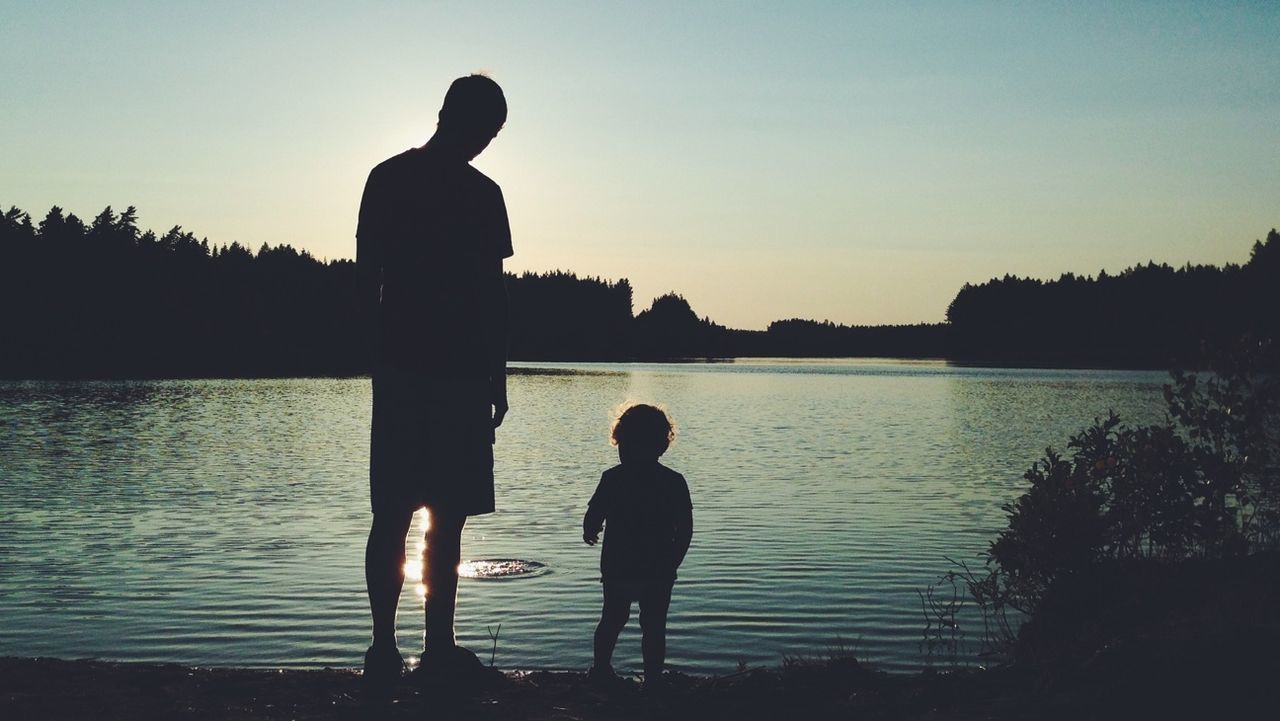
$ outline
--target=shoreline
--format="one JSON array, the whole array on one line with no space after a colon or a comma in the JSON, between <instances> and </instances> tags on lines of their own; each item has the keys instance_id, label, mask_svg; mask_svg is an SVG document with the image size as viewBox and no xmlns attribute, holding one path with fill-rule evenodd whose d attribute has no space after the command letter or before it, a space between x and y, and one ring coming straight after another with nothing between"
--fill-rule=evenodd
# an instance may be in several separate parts
<instances>
[{"instance_id":1,"label":"shoreline","mask_svg":"<svg viewBox=\"0 0 1280 721\"><path fill-rule=\"evenodd\" d=\"M425 693L403 679L389 704L368 704L362 698L360 671L342 668L317 670L190 667L172 664L0 657L0 717L7 719L243 719L415 719L432 718L539 721L650 718L657 714L668 719L769 719L798 714L803 718L873 718L1002 719L1027 718L1030 701L1009 671L962 670L949 673L895 674L874 670L846 656L812 661L790 659L774 669L751 668L721 677L668 673L668 690L661 694L646 693L633 679L604 690L587 682L585 672L504 671L501 679L468 693Z\"/></svg>"},{"instance_id":2,"label":"shoreline","mask_svg":"<svg viewBox=\"0 0 1280 721\"><path fill-rule=\"evenodd\" d=\"M404 678L389 702L367 703L363 698L360 673L354 669L299 670L189 667L171 664L0 657L0 719L48 721L198 719L272 720L439 719L486 721L603 721L607 719L717 720L800 719L957 720L1191 718L1223 718L1227 714L1254 714L1271 707L1274 661L1251 666L1241 679L1239 658L1199 657L1191 647L1172 649L1157 642L1074 666L1019 666L896 674L876 670L847 656L812 659L785 659L779 667L746 669L726 676L694 676L668 672L666 691L651 694L631 679L605 690L588 682L582 672L510 671L466 693L450 687L426 693ZM1220 678L1203 678L1203 665L1225 660L1234 672Z\"/></svg>"},{"instance_id":3,"label":"shoreline","mask_svg":"<svg viewBox=\"0 0 1280 721\"><path fill-rule=\"evenodd\" d=\"M1155 365L1090 363L1012 362L931 356L730 356L724 357L689 358L685 357L629 359L509 359L508 375L538 375L540 370L569 371L576 365L603 366L719 365L726 366L776 363L780 364L874 362L905 364L936 365L948 368L988 370L1077 372L1082 371L1107 371L1168 374L1169 368ZM0 382L22 383L37 382L151 382L170 381L303 380L354 379L371 377L367 368L358 371L309 373L288 371L255 373L127 374L92 374L10 375L0 371Z\"/></svg>"}]
</instances>

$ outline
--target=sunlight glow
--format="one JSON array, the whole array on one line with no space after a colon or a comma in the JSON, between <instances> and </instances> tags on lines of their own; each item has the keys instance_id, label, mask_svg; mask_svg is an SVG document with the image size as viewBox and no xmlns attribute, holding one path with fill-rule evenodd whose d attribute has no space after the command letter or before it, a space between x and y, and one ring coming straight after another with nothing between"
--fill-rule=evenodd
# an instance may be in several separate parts
<instances>
[{"instance_id":1,"label":"sunlight glow","mask_svg":"<svg viewBox=\"0 0 1280 721\"><path fill-rule=\"evenodd\" d=\"M424 535L430 527L430 513L426 508L417 510L409 535L415 539L412 553L406 547L406 560L402 569L405 580L414 582L416 595L420 599L425 599L427 588L425 581L425 564L424 560L426 547Z\"/></svg>"},{"instance_id":2,"label":"sunlight glow","mask_svg":"<svg viewBox=\"0 0 1280 721\"><path fill-rule=\"evenodd\" d=\"M490 67L510 103L508 123L474 165L501 185L516 245L511 271L571 270L580 275L631 280L637 313L667 290L685 294L696 313L731 327L761 329L784 317L864 324L940 321L959 287L1009 273L1040 277L1119 270L1149 260L1196 264L1246 261L1249 242L1276 223L1280 136L1274 78L1279 70L1280 3L1128 3L938 3L753 3L611 3L501 3L501 13L477 9L478 3L129 3L5 3L0 54L23 71L5 73L0 197L40 218L54 204L91 219L106 203L139 208L143 228L187 227L216 245L293 243L321 258L352 258L361 191L372 166L432 137L443 97L454 77ZM229 109L255 107L253 123Z\"/></svg>"},{"instance_id":3,"label":"sunlight glow","mask_svg":"<svg viewBox=\"0 0 1280 721\"><path fill-rule=\"evenodd\" d=\"M418 582L422 581L423 577L423 563L421 559L410 559L405 562L403 569L404 571L404 576L406 580Z\"/></svg>"}]
</instances>

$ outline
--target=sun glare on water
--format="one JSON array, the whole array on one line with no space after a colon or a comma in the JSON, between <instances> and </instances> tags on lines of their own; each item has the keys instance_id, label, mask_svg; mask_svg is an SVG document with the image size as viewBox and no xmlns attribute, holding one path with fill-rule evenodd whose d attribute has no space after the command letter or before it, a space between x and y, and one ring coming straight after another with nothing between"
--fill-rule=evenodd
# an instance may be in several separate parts
<instances>
[{"instance_id":1,"label":"sun glare on water","mask_svg":"<svg viewBox=\"0 0 1280 721\"><path fill-rule=\"evenodd\" d=\"M414 551L410 554L406 548L406 560L403 566L403 574L405 579L415 583L415 589L417 596L421 599L425 599L426 593L424 558L425 548L425 533L430 527L430 515L428 510L424 508L415 513L415 519L411 526L410 537L415 538Z\"/></svg>"},{"instance_id":2,"label":"sun glare on water","mask_svg":"<svg viewBox=\"0 0 1280 721\"><path fill-rule=\"evenodd\" d=\"M463 578L500 580L541 575L547 571L547 567L540 562L517 559L480 559L462 562L459 566L459 576Z\"/></svg>"},{"instance_id":3,"label":"sun glare on water","mask_svg":"<svg viewBox=\"0 0 1280 721\"><path fill-rule=\"evenodd\" d=\"M505 580L542 575L550 570L544 564L536 561L506 558L465 560L458 565L459 578L483 580ZM430 514L425 508L417 511L409 536L415 539L412 552L406 547L406 559L403 566L404 580L414 583L417 596L423 600L427 594L425 560L425 533L430 527Z\"/></svg>"}]
</instances>

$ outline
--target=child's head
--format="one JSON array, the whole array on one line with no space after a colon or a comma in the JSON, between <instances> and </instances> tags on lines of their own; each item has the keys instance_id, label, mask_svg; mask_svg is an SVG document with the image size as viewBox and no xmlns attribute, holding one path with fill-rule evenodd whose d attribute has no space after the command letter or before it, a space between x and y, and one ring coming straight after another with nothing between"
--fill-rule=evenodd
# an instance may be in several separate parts
<instances>
[{"instance_id":1,"label":"child's head","mask_svg":"<svg viewBox=\"0 0 1280 721\"><path fill-rule=\"evenodd\" d=\"M626 408L613 423L611 434L611 443L619 448L620 457L625 461L629 460L642 461L655 460L664 454L675 437L674 424L662 409L654 406L645 404L635 404Z\"/></svg>"}]
</instances>

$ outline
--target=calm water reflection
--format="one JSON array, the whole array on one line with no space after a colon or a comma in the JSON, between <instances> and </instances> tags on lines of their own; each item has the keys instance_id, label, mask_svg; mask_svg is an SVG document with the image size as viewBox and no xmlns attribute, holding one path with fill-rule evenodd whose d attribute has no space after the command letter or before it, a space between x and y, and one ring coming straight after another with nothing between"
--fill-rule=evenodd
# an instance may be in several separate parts
<instances>
[{"instance_id":1,"label":"calm water reflection","mask_svg":"<svg viewBox=\"0 0 1280 721\"><path fill-rule=\"evenodd\" d=\"M695 507L696 537L672 603L669 658L674 667L712 673L732 670L739 662L776 664L783 654L820 653L838 637L857 643L860 655L891 669L918 667L922 624L916 592L947 567L944 557L974 558L1002 524L1001 505L1018 495L1022 472L1048 444L1062 447L1069 433L1110 409L1144 421L1160 415L1162 373L969 369L930 363L844 361L671 365L546 365L511 379L512 413L498 435L499 512L468 524L464 557L530 560L547 564L537 574L500 582L464 578L458 628L463 642L481 650L492 644L485 627L502 624L496 659L503 668L586 668L598 606L598 552L580 543L580 515L601 471L617 460L606 440L611 410L626 400L655 400L668 406L679 424L680 438L665 459L690 480ZM367 379L150 382L0 383L0 655L82 657L221 665L357 665L369 637L361 560L368 519L366 472L370 392ZM402 649L413 651L420 601L410 582L401 603ZM629 627L619 646L618 667L639 667L637 630Z\"/></svg>"}]
</instances>

